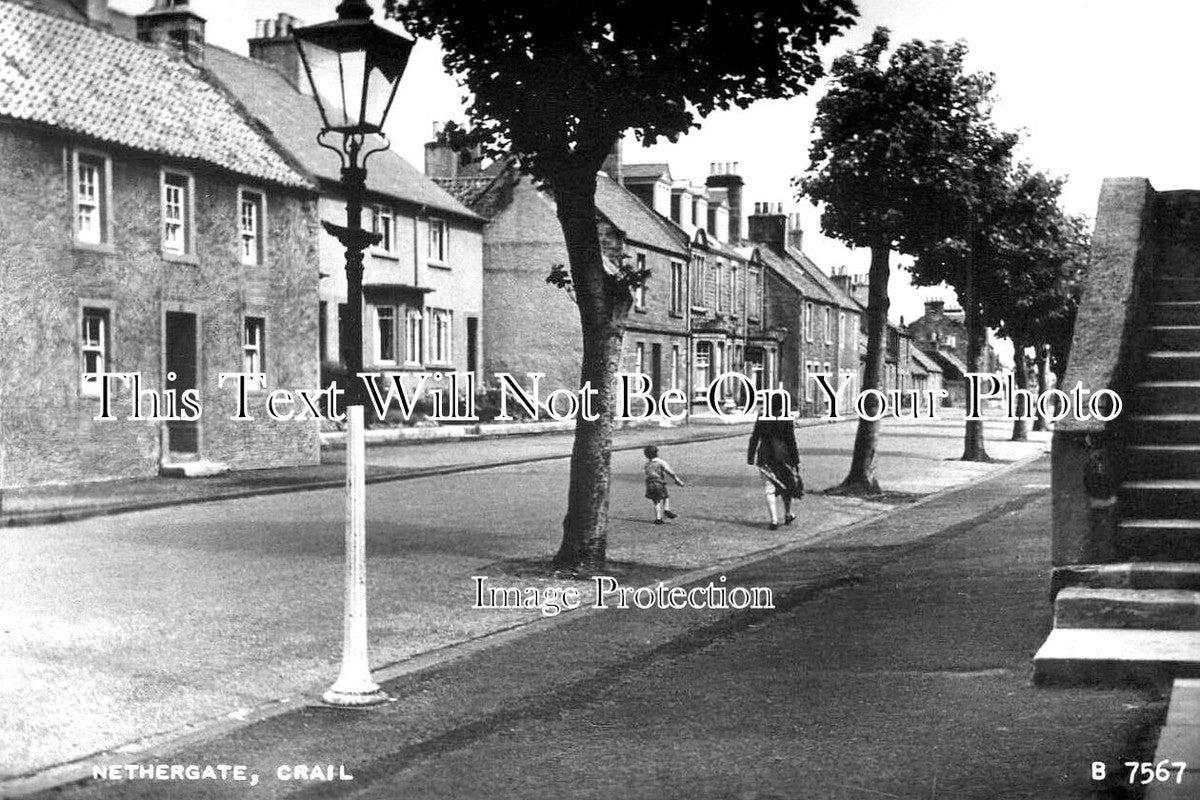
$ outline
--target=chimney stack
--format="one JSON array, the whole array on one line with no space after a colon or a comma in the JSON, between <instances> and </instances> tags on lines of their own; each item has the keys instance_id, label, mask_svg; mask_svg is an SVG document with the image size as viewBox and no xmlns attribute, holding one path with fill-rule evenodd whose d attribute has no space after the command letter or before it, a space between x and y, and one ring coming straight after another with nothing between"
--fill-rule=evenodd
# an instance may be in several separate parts
<instances>
[{"instance_id":1,"label":"chimney stack","mask_svg":"<svg viewBox=\"0 0 1200 800\"><path fill-rule=\"evenodd\" d=\"M188 61L196 66L202 66L204 62L205 34L205 19L192 11L188 0L155 0L154 5L150 10L136 17L136 36L139 41L173 48L181 52ZM93 3L89 0L88 8L90 17Z\"/></svg>"},{"instance_id":2,"label":"chimney stack","mask_svg":"<svg viewBox=\"0 0 1200 800\"><path fill-rule=\"evenodd\" d=\"M788 247L798 251L802 251L803 236L803 232L801 228L799 213L792 213L788 215L787 240ZM782 212L782 203L779 210Z\"/></svg>"},{"instance_id":3,"label":"chimney stack","mask_svg":"<svg viewBox=\"0 0 1200 800\"><path fill-rule=\"evenodd\" d=\"M623 172L623 155L622 151L623 141L623 133L616 141L603 163L602 170L611 178L620 185L624 185Z\"/></svg>"},{"instance_id":4,"label":"chimney stack","mask_svg":"<svg viewBox=\"0 0 1200 800\"><path fill-rule=\"evenodd\" d=\"M86 14L88 24L94 27L106 29L110 28L110 23L108 5L108 0L87 0L86 5Z\"/></svg>"},{"instance_id":5,"label":"chimney stack","mask_svg":"<svg viewBox=\"0 0 1200 800\"><path fill-rule=\"evenodd\" d=\"M782 204L776 206L772 204L759 202L754 204L754 214L748 218L748 228L749 240L754 243L765 245L777 253L783 253L786 241L786 218L780 211L776 213L776 208L782 209Z\"/></svg>"},{"instance_id":6,"label":"chimney stack","mask_svg":"<svg viewBox=\"0 0 1200 800\"><path fill-rule=\"evenodd\" d=\"M941 299L929 299L924 302L925 310L926 317L940 318L944 312L945 301Z\"/></svg>"},{"instance_id":7,"label":"chimney stack","mask_svg":"<svg viewBox=\"0 0 1200 800\"><path fill-rule=\"evenodd\" d=\"M722 188L726 190L726 197L729 209L729 242L739 243L743 238L743 193L744 181L738 174L738 162L710 162L710 175L706 181L706 186L710 188Z\"/></svg>"},{"instance_id":8,"label":"chimney stack","mask_svg":"<svg viewBox=\"0 0 1200 800\"><path fill-rule=\"evenodd\" d=\"M303 26L303 21L284 12L271 19L261 19L256 21L255 37L248 41L250 58L269 64L281 73L295 89L304 94L311 95L311 87L303 71L303 67L292 36L292 29Z\"/></svg>"}]
</instances>

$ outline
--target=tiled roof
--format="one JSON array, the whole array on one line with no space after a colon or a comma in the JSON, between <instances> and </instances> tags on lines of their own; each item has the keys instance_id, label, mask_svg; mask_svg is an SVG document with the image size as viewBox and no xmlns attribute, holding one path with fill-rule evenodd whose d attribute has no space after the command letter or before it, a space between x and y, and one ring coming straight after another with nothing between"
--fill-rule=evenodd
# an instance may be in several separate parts
<instances>
[{"instance_id":1,"label":"tiled roof","mask_svg":"<svg viewBox=\"0 0 1200 800\"><path fill-rule=\"evenodd\" d=\"M238 100L265 125L283 146L309 171L320 178L333 182L340 181L340 163L337 156L317 143L316 137L323 124L314 99L298 92L279 71L264 63L209 45L205 52L205 64ZM479 218L472 211L393 151L389 150L370 157L366 181L368 191L468 218Z\"/></svg>"},{"instance_id":2,"label":"tiled roof","mask_svg":"<svg viewBox=\"0 0 1200 800\"><path fill-rule=\"evenodd\" d=\"M483 194L496 180L495 176L488 176L484 177L478 177L432 178L435 183L460 202L469 207L473 207Z\"/></svg>"},{"instance_id":3,"label":"tiled roof","mask_svg":"<svg viewBox=\"0 0 1200 800\"><path fill-rule=\"evenodd\" d=\"M44 125L129 148L204 162L247 176L287 186L308 187L311 182L270 145L221 90L206 81L198 69L160 49L5 0L0 0L0 116Z\"/></svg>"},{"instance_id":4,"label":"tiled roof","mask_svg":"<svg viewBox=\"0 0 1200 800\"><path fill-rule=\"evenodd\" d=\"M686 237L674 226L648 207L633 194L606 175L597 175L596 208L632 241L661 250L687 255Z\"/></svg>"}]
</instances>

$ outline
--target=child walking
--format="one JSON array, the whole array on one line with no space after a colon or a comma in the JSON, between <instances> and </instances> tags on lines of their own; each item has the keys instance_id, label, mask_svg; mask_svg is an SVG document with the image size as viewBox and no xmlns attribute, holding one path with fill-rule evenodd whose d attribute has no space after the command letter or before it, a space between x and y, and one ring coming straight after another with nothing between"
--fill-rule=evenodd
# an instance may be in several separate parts
<instances>
[{"instance_id":1,"label":"child walking","mask_svg":"<svg viewBox=\"0 0 1200 800\"><path fill-rule=\"evenodd\" d=\"M669 477L679 486L683 488L684 484L666 462L658 456L658 450L656 446L651 445L644 448L643 453L647 460L644 468L646 492L645 497L654 503L656 525L664 524L664 516L669 519L675 519L678 515L670 510L669 495L665 481Z\"/></svg>"}]
</instances>

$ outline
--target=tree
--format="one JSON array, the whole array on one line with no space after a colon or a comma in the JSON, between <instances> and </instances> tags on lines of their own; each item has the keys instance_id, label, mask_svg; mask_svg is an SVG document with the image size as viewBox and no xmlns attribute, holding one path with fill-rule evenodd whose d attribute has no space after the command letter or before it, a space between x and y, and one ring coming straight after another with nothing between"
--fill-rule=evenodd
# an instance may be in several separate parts
<instances>
[{"instance_id":1,"label":"tree","mask_svg":"<svg viewBox=\"0 0 1200 800\"><path fill-rule=\"evenodd\" d=\"M932 239L914 244L913 252L918 256L912 268L913 282L917 285L947 284L955 289L964 312L967 341L967 373L985 373L984 356L988 348L984 305L995 292L994 285L1001 255L1011 244L1013 225L1018 222L1016 194L1012 176L1012 151L1018 140L1017 134L997 132L986 116L977 121L962 153L964 168L939 197L940 222ZM985 448L983 419L967 419L964 428L964 461L990 461Z\"/></svg>"},{"instance_id":2,"label":"tree","mask_svg":"<svg viewBox=\"0 0 1200 800\"><path fill-rule=\"evenodd\" d=\"M557 570L592 573L605 563L615 384L625 323L638 277L620 269L606 270L601 256L595 206L596 173L623 132L632 129L642 141L673 140L714 109L743 108L761 98L787 98L803 92L824 73L816 49L851 24L858 11L851 0L711 0L701 3L646 3L633 0L518 0L487 4L472 0L385 0L385 10L418 36L440 37L447 69L458 76L471 95L468 112L473 128L490 143L489 151L514 153L522 169L545 183L553 193L568 253L570 279L581 320L583 347L580 381L597 389L596 420L577 419L562 543L553 561Z\"/></svg>"},{"instance_id":3,"label":"tree","mask_svg":"<svg viewBox=\"0 0 1200 800\"><path fill-rule=\"evenodd\" d=\"M886 28L877 28L869 44L834 61L829 92L818 102L808 175L796 182L801 195L823 204L822 232L855 247L869 248L868 347L862 389L878 389L882 385L889 301L887 290L890 251L915 252L943 233L942 210L946 208L946 197L969 179L973 156L990 113L988 97L994 81L990 74L964 72L966 44L914 41L901 45L884 61L891 34ZM864 418L859 421L850 471L838 491L849 493L874 493L879 491L874 462L880 424Z\"/></svg>"},{"instance_id":4,"label":"tree","mask_svg":"<svg viewBox=\"0 0 1200 800\"><path fill-rule=\"evenodd\" d=\"M1065 362L1090 247L1087 221L1081 216L1066 214L1058 203L1066 178L1048 176L1021 162L1016 168L1011 182L1012 192L1007 213L997 223L1004 229L989 291L984 299L983 313L987 324L1012 341L1014 347L1015 379L1018 388L1027 389L1029 383L1025 353L1032 346L1041 355L1048 347L1059 362ZM1025 440L1028 427L1024 420L1014 420L1013 440ZM1047 388L1039 385L1039 394Z\"/></svg>"}]
</instances>

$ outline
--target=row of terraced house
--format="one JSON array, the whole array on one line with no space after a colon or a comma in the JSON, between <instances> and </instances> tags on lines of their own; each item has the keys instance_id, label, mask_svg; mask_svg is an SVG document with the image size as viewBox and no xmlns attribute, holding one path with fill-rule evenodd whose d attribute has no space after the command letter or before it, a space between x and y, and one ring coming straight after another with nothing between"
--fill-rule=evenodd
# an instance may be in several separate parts
<instances>
[{"instance_id":1,"label":"row of terraced house","mask_svg":"<svg viewBox=\"0 0 1200 800\"><path fill-rule=\"evenodd\" d=\"M337 372L348 340L343 250L319 225L344 215L337 157L315 143L321 120L301 73L287 15L260 22L245 57L205 42L205 21L183 0L156 0L134 17L109 9L106 0L0 0L0 171L7 198L0 206L0 320L6 344L0 374L0 488L194 471L217 465L248 468L315 463L319 458L319 421L271 421L263 408L269 388L318 388ZM828 277L803 255L796 219L764 203L745 215L742 180L733 164L714 164L703 185L673 178L667 165L624 165L617 149L597 182L599 221L606 258L648 267L652 275L636 296L626 335L625 370L645 372L657 388L680 388L698 402L716 375L736 370L758 387L787 387L808 415L823 409L810 374L856 375L864 352L862 288L847 276ZM363 366L382 373L475 372L481 382L496 372L542 372L549 386L576 386L581 345L578 317L568 294L544 281L552 265L567 262L552 195L504 160L481 168L436 141L427 146L424 174L390 150L371 159L366 221L381 239L365 256ZM915 387L922 368L899 345L889 350L893 386ZM237 420L238 391L221 373L265 373L265 387L250 386L247 399L253 422ZM138 375L138 382L112 382L112 420L97 419L105 401L95 372ZM731 383L722 399L738 399Z\"/></svg>"}]
</instances>

